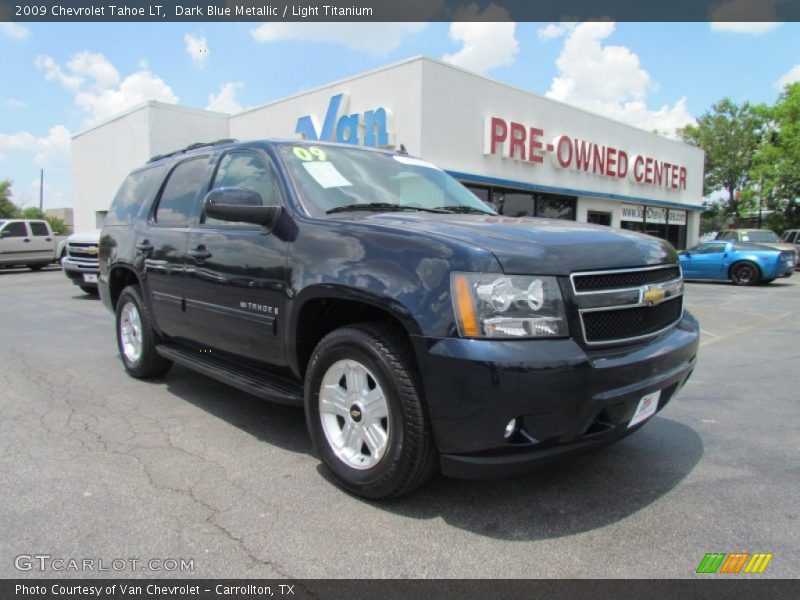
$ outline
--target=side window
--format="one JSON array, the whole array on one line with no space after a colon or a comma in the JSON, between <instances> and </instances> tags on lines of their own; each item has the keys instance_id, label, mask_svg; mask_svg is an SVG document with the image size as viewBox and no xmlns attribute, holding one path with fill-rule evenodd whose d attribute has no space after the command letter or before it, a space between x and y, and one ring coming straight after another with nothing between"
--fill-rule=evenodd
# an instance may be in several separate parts
<instances>
[{"instance_id":1,"label":"side window","mask_svg":"<svg viewBox=\"0 0 800 600\"><path fill-rule=\"evenodd\" d=\"M264 206L279 205L277 186L273 171L264 165L260 157L251 152L241 151L227 154L223 157L217 170L213 184L212 189L235 187L259 192ZM204 222L208 224L225 224L229 222L207 217Z\"/></svg>"},{"instance_id":2,"label":"side window","mask_svg":"<svg viewBox=\"0 0 800 600\"><path fill-rule=\"evenodd\" d=\"M105 216L105 225L123 225L132 223L136 218L145 204L149 207L158 186L163 179L165 165L160 165L133 172L127 177L113 199L110 209ZM102 228L103 222L100 216L101 211L96 211L96 223Z\"/></svg>"},{"instance_id":3,"label":"side window","mask_svg":"<svg viewBox=\"0 0 800 600\"><path fill-rule=\"evenodd\" d=\"M734 233L732 232L722 232L718 235L717 239L722 240L728 240L733 239Z\"/></svg>"},{"instance_id":4,"label":"side window","mask_svg":"<svg viewBox=\"0 0 800 600\"><path fill-rule=\"evenodd\" d=\"M34 236L45 237L49 236L50 234L47 227L46 223L40 222L31 222L30 225L32 232Z\"/></svg>"},{"instance_id":5,"label":"side window","mask_svg":"<svg viewBox=\"0 0 800 600\"><path fill-rule=\"evenodd\" d=\"M784 241L788 243L797 243L797 240L798 232L791 231L787 233L787 234Z\"/></svg>"},{"instance_id":6,"label":"side window","mask_svg":"<svg viewBox=\"0 0 800 600\"><path fill-rule=\"evenodd\" d=\"M692 249L692 253L697 254L713 254L720 253L724 252L726 245L724 244L702 244Z\"/></svg>"},{"instance_id":7,"label":"side window","mask_svg":"<svg viewBox=\"0 0 800 600\"><path fill-rule=\"evenodd\" d=\"M155 224L177 227L184 227L190 225L193 216L197 209L199 192L206 180L207 157L201 157L180 163L172 172L162 192L155 214Z\"/></svg>"},{"instance_id":8,"label":"side window","mask_svg":"<svg viewBox=\"0 0 800 600\"><path fill-rule=\"evenodd\" d=\"M7 237L27 237L28 235L26 224L23 222L13 222L9 223L3 231Z\"/></svg>"}]
</instances>

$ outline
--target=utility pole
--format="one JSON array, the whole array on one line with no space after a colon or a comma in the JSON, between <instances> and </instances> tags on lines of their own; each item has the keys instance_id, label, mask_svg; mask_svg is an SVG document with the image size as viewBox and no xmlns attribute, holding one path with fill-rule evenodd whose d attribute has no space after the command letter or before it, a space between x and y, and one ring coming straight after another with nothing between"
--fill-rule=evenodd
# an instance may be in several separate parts
<instances>
[{"instance_id":1,"label":"utility pole","mask_svg":"<svg viewBox=\"0 0 800 600\"><path fill-rule=\"evenodd\" d=\"M40 180L39 201L39 210L43 212L43 168L41 168L40 171Z\"/></svg>"}]
</instances>

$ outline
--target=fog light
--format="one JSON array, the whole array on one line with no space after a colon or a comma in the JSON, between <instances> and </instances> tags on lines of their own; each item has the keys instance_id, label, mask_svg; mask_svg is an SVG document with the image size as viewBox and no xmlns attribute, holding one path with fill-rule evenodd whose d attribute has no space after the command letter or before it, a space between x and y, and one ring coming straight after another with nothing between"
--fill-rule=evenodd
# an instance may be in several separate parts
<instances>
[{"instance_id":1,"label":"fog light","mask_svg":"<svg viewBox=\"0 0 800 600\"><path fill-rule=\"evenodd\" d=\"M514 417L507 425L505 429L504 436L506 440L510 439L516 431L517 427L517 421Z\"/></svg>"}]
</instances>

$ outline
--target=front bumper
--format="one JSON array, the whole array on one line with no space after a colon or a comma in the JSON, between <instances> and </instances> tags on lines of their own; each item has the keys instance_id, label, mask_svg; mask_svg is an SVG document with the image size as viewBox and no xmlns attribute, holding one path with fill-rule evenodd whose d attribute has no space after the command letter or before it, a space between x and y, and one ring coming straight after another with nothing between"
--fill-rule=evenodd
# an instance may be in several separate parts
<instances>
[{"instance_id":1,"label":"front bumper","mask_svg":"<svg viewBox=\"0 0 800 600\"><path fill-rule=\"evenodd\" d=\"M434 434L440 452L442 472L446 475L468 478L500 477L526 471L566 455L575 454L619 439L641 426L627 427L642 396L661 391L658 407L659 412L688 379L694 369L699 341L699 325L688 312L674 328L647 342L622 348L588 351L572 339L515 341L473 340L454 338L413 338ZM526 432L507 441L503 436L510 419L517 419Z\"/></svg>"},{"instance_id":2,"label":"front bumper","mask_svg":"<svg viewBox=\"0 0 800 600\"><path fill-rule=\"evenodd\" d=\"M99 273L99 268L97 262L79 261L68 256L61 259L61 265L65 275L76 285L87 287L96 287Z\"/></svg>"}]
</instances>

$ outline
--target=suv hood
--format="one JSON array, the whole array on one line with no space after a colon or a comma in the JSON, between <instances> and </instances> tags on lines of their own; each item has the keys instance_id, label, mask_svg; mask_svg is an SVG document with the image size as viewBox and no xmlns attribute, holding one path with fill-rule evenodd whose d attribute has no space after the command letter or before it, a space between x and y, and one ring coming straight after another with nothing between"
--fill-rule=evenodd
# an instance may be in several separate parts
<instances>
[{"instance_id":1,"label":"suv hood","mask_svg":"<svg viewBox=\"0 0 800 600\"><path fill-rule=\"evenodd\" d=\"M424 213L379 213L354 215L355 220L438 236L446 236L472 246L476 246L493 253L500 263L504 272L511 274L568 275L574 271L622 268L679 262L674 248L667 241L634 232L590 224L539 218L515 218L491 215L443 215Z\"/></svg>"}]
</instances>

